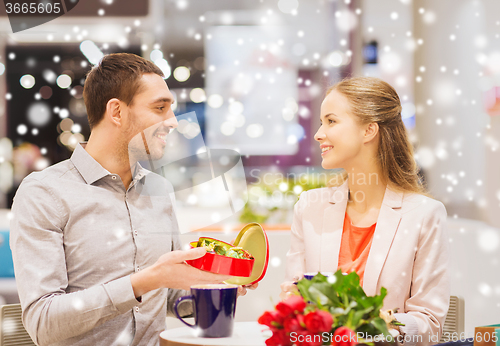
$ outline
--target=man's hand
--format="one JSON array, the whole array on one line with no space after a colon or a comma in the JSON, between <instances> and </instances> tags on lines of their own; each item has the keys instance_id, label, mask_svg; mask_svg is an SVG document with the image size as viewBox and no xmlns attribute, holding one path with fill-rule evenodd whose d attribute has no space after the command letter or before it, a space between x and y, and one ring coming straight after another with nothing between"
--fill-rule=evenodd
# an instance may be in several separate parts
<instances>
[{"instance_id":1,"label":"man's hand","mask_svg":"<svg viewBox=\"0 0 500 346\"><path fill-rule=\"evenodd\" d=\"M247 289L251 290L255 290L258 286L258 282L251 285L243 285L238 287L238 297L246 295L247 291Z\"/></svg>"},{"instance_id":2,"label":"man's hand","mask_svg":"<svg viewBox=\"0 0 500 346\"><path fill-rule=\"evenodd\" d=\"M200 270L186 264L184 261L191 260L202 257L206 253L206 249L202 247L183 251L172 251L161 256L154 265L132 275L131 281L135 296L139 297L148 292L160 288L168 288L189 290L191 285L202 284L217 284L229 279L231 276L212 273Z\"/></svg>"},{"instance_id":3,"label":"man's hand","mask_svg":"<svg viewBox=\"0 0 500 346\"><path fill-rule=\"evenodd\" d=\"M238 287L238 297L246 295L247 291L247 289L254 290L258 287L258 281L257 283L250 285L243 285ZM229 243L234 245L234 243L236 239L234 239Z\"/></svg>"}]
</instances>

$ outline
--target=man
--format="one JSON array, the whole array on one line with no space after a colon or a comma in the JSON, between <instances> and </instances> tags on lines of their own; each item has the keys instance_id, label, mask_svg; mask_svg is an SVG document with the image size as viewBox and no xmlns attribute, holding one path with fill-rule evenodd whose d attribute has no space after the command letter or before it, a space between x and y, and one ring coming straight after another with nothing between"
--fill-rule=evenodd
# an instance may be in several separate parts
<instances>
[{"instance_id":1,"label":"man","mask_svg":"<svg viewBox=\"0 0 500 346\"><path fill-rule=\"evenodd\" d=\"M164 329L166 312L180 295L193 284L220 283L229 277L198 270L185 264L185 260L202 257L206 250L202 248L180 252L177 224L168 192L171 188L163 178L142 168L137 162L147 156L153 159L161 157L167 133L178 125L170 106L174 101L160 70L153 63L132 54L110 54L89 72L84 89L84 96L91 132L88 143L77 146L71 158L25 178L17 192L12 209L11 241L17 284L23 312L23 322L32 339L40 345L157 345L160 331Z\"/></svg>"}]
</instances>

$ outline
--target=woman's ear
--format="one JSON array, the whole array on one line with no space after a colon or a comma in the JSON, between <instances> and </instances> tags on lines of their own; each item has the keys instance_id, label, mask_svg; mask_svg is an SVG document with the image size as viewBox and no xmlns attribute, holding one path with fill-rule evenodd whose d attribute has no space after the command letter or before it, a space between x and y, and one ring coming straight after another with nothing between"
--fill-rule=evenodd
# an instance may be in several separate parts
<instances>
[{"instance_id":1,"label":"woman's ear","mask_svg":"<svg viewBox=\"0 0 500 346\"><path fill-rule=\"evenodd\" d=\"M116 98L113 98L108 101L106 105L106 109L105 118L107 118L114 126L118 126L119 127L123 126L122 108L122 104L120 100Z\"/></svg>"},{"instance_id":2,"label":"woman's ear","mask_svg":"<svg viewBox=\"0 0 500 346\"><path fill-rule=\"evenodd\" d=\"M364 143L367 143L371 141L375 138L378 133L379 129L378 123L374 122L366 125L366 127L364 135Z\"/></svg>"}]
</instances>

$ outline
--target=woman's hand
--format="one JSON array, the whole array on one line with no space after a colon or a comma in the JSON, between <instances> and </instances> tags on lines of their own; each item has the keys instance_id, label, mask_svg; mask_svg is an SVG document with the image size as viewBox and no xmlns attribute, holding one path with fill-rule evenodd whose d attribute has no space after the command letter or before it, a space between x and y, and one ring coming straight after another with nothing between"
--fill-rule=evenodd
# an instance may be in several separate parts
<instances>
[{"instance_id":1,"label":"woman's hand","mask_svg":"<svg viewBox=\"0 0 500 346\"><path fill-rule=\"evenodd\" d=\"M290 295L294 295L298 293L299 292L296 283L296 281L285 281L280 285L281 289L281 292L279 297L282 301L289 297Z\"/></svg>"}]
</instances>

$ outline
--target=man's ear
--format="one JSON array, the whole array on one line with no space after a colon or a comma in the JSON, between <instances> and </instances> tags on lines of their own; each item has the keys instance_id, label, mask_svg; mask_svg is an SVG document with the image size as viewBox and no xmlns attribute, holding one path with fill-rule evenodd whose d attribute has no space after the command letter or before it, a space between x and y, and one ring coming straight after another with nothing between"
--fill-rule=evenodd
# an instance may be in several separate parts
<instances>
[{"instance_id":1,"label":"man's ear","mask_svg":"<svg viewBox=\"0 0 500 346\"><path fill-rule=\"evenodd\" d=\"M116 98L109 99L106 105L106 111L105 116L114 126L118 126L119 127L123 126L123 119L124 121L122 114L123 108L123 104L120 100Z\"/></svg>"},{"instance_id":2,"label":"man's ear","mask_svg":"<svg viewBox=\"0 0 500 346\"><path fill-rule=\"evenodd\" d=\"M366 125L364 136L364 143L367 143L371 141L375 138L379 131L379 128L378 123L374 122Z\"/></svg>"}]
</instances>

